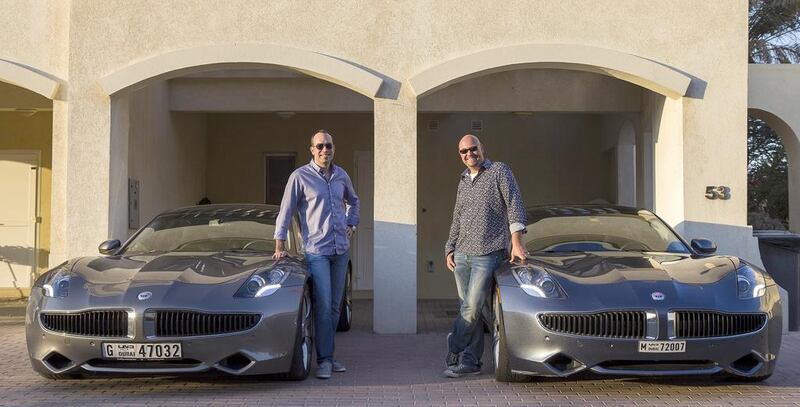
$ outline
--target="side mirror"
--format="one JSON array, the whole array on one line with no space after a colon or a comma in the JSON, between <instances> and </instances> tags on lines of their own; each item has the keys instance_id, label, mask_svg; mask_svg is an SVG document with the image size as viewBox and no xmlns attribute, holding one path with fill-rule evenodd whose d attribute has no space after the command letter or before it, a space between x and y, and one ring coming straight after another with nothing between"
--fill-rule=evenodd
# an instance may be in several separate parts
<instances>
[{"instance_id":1,"label":"side mirror","mask_svg":"<svg viewBox=\"0 0 800 407\"><path fill-rule=\"evenodd\" d=\"M104 242L99 245L98 249L101 254L108 255L112 254L118 250L121 246L121 242L116 239L108 240Z\"/></svg>"},{"instance_id":2,"label":"side mirror","mask_svg":"<svg viewBox=\"0 0 800 407\"><path fill-rule=\"evenodd\" d=\"M717 249L716 245L713 241L702 238L697 239L691 239L691 247L698 253L702 255L710 255L715 253Z\"/></svg>"}]
</instances>

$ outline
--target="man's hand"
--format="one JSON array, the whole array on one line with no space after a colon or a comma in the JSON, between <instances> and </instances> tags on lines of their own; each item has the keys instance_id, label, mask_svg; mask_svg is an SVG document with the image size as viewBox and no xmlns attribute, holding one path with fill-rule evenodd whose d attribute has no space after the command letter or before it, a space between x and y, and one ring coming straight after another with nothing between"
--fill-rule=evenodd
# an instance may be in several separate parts
<instances>
[{"instance_id":1,"label":"man's hand","mask_svg":"<svg viewBox=\"0 0 800 407\"><path fill-rule=\"evenodd\" d=\"M353 226L347 226L346 229L346 234L348 239L350 239L353 235L355 232L355 230Z\"/></svg>"},{"instance_id":2,"label":"man's hand","mask_svg":"<svg viewBox=\"0 0 800 407\"><path fill-rule=\"evenodd\" d=\"M287 251L285 251L284 246L284 241L282 240L276 240L276 246L275 251L272 257L274 260L278 260L288 255Z\"/></svg>"},{"instance_id":3,"label":"man's hand","mask_svg":"<svg viewBox=\"0 0 800 407\"><path fill-rule=\"evenodd\" d=\"M451 272L455 270L456 264L455 266L454 256L454 252L451 252L446 255L446 264L448 268Z\"/></svg>"},{"instance_id":4,"label":"man's hand","mask_svg":"<svg viewBox=\"0 0 800 407\"><path fill-rule=\"evenodd\" d=\"M516 232L512 234L512 247L510 255L510 263L515 263L518 258L518 263L523 265L526 264L526 252L521 240L522 232Z\"/></svg>"}]
</instances>

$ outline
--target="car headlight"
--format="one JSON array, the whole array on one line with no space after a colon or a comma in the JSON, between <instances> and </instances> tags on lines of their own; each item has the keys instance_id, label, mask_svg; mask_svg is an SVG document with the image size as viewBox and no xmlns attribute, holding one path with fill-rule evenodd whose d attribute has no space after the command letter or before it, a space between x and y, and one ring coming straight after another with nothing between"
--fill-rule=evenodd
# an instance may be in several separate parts
<instances>
[{"instance_id":1,"label":"car headlight","mask_svg":"<svg viewBox=\"0 0 800 407\"><path fill-rule=\"evenodd\" d=\"M288 273L279 268L274 268L255 273L249 277L238 291L236 296L241 297L252 298L268 296L280 289L284 280L288 277Z\"/></svg>"},{"instance_id":2,"label":"car headlight","mask_svg":"<svg viewBox=\"0 0 800 407\"><path fill-rule=\"evenodd\" d=\"M523 290L529 295L542 298L564 298L565 294L556 281L542 268L531 266L521 266L512 268L512 272Z\"/></svg>"},{"instance_id":3,"label":"car headlight","mask_svg":"<svg viewBox=\"0 0 800 407\"><path fill-rule=\"evenodd\" d=\"M70 275L56 272L53 277L49 282L45 283L42 287L44 291L44 295L48 297L56 297L63 298L69 296Z\"/></svg>"},{"instance_id":4,"label":"car headlight","mask_svg":"<svg viewBox=\"0 0 800 407\"><path fill-rule=\"evenodd\" d=\"M761 297L765 294L766 288L765 280L762 274L747 265L744 265L737 269L737 291L739 299L749 299Z\"/></svg>"}]
</instances>

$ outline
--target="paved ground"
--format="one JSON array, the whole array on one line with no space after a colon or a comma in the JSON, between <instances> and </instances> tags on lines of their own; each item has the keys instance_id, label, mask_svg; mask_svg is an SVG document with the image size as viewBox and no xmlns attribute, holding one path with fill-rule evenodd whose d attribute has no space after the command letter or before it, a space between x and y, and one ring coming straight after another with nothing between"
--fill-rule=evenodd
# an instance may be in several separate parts
<instances>
[{"instance_id":1,"label":"paved ground","mask_svg":"<svg viewBox=\"0 0 800 407\"><path fill-rule=\"evenodd\" d=\"M95 379L87 380L50 381L39 377L29 368L24 339L24 326L14 312L0 313L0 406L40 405L45 406L66 405L89 406L103 405L180 406L311 405L527 405L771 405L800 405L800 332L785 335L779 366L773 377L760 384L739 384L720 379L670 379L602 378L594 376L513 384L496 383L491 376L491 367L485 368L481 376L465 379L448 379L441 376L446 331L455 308L451 302L427 302L420 305L420 335L374 335L370 333L369 318L371 312L368 301L359 301L354 329L337 337L337 356L348 365L349 371L326 382L311 378L303 382L288 382L218 376Z\"/></svg>"}]
</instances>

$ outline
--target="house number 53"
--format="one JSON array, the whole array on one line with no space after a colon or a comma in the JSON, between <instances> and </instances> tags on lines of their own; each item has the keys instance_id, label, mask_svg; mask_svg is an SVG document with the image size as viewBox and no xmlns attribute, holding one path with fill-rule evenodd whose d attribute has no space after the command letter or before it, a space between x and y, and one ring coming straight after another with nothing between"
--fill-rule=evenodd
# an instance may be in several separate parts
<instances>
[{"instance_id":1,"label":"house number 53","mask_svg":"<svg viewBox=\"0 0 800 407\"><path fill-rule=\"evenodd\" d=\"M705 198L714 200L717 199L723 200L727 200L731 198L730 188L726 186L706 186Z\"/></svg>"}]
</instances>

